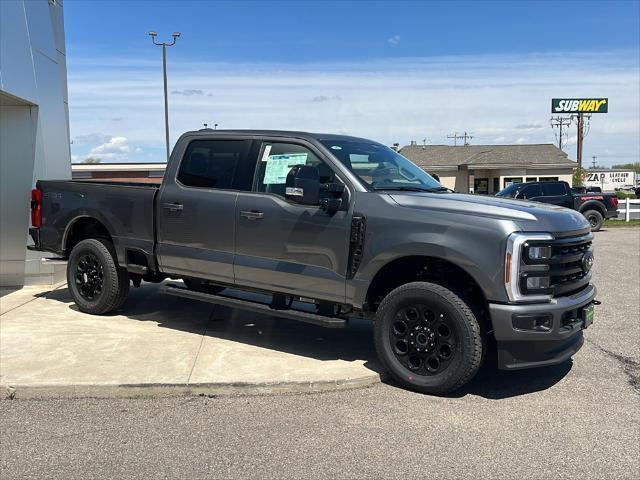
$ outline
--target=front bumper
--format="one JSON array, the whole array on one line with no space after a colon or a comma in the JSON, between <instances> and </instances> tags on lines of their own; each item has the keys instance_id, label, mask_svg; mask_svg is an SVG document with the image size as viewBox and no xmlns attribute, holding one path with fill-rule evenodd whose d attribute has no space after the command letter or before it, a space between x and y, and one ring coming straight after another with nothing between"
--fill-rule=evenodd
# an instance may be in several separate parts
<instances>
[{"instance_id":1,"label":"front bumper","mask_svg":"<svg viewBox=\"0 0 640 480\"><path fill-rule=\"evenodd\" d=\"M580 314L583 308L593 303L597 292L596 287L590 284L587 288L573 295L557 298L546 304L488 304L498 351L498 365L500 369L511 370L553 365L563 362L575 354L583 345L583 321ZM551 330L543 332L516 329L513 325L514 315L550 315L552 319Z\"/></svg>"}]
</instances>

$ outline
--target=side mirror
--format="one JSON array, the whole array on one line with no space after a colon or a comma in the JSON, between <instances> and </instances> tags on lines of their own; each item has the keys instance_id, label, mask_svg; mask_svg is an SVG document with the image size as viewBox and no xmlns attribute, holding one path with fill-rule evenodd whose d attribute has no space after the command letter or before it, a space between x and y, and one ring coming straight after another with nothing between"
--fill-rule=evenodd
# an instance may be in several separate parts
<instances>
[{"instance_id":1,"label":"side mirror","mask_svg":"<svg viewBox=\"0 0 640 480\"><path fill-rule=\"evenodd\" d=\"M287 176L286 181L285 197L294 202L304 205L319 205L319 195L320 189L319 172L317 167L304 165L297 165L292 167Z\"/></svg>"}]
</instances>

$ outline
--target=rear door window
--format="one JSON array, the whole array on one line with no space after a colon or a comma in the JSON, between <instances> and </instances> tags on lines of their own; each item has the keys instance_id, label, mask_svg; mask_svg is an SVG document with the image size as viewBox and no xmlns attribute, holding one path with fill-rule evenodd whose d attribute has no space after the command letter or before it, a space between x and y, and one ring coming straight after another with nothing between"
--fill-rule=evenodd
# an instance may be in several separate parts
<instances>
[{"instance_id":1,"label":"rear door window","mask_svg":"<svg viewBox=\"0 0 640 480\"><path fill-rule=\"evenodd\" d=\"M234 189L236 176L240 165L245 163L252 140L194 140L188 146L180 166L177 179L182 184L189 187L216 189Z\"/></svg>"}]
</instances>

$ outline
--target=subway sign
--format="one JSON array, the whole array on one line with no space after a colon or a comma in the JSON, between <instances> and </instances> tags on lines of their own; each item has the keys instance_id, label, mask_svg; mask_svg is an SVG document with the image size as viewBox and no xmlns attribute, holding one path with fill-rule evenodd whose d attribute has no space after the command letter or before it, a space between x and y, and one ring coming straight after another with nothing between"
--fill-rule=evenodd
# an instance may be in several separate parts
<instances>
[{"instance_id":1,"label":"subway sign","mask_svg":"<svg viewBox=\"0 0 640 480\"><path fill-rule=\"evenodd\" d=\"M558 98L556 99L552 99L552 113L608 113L608 98L584 98L580 99L572 98Z\"/></svg>"}]
</instances>

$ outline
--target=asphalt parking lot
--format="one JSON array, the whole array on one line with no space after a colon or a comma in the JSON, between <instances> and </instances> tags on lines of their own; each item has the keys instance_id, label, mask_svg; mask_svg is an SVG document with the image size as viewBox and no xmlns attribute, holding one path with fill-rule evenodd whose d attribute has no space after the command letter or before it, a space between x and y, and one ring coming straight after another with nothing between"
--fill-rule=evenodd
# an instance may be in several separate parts
<instances>
[{"instance_id":1,"label":"asphalt parking lot","mask_svg":"<svg viewBox=\"0 0 640 480\"><path fill-rule=\"evenodd\" d=\"M78 478L105 476L116 478L178 477L257 478L358 478L369 477L408 478L638 478L640 468L640 229L615 228L597 233L595 275L600 301L595 323L585 332L586 344L571 362L544 369L516 372L497 372L487 366L472 383L449 397L441 398L416 394L385 383L362 389L305 395L218 397L199 396L147 399L101 399L7 400L0 402L1 478L37 477Z\"/></svg>"}]
</instances>

